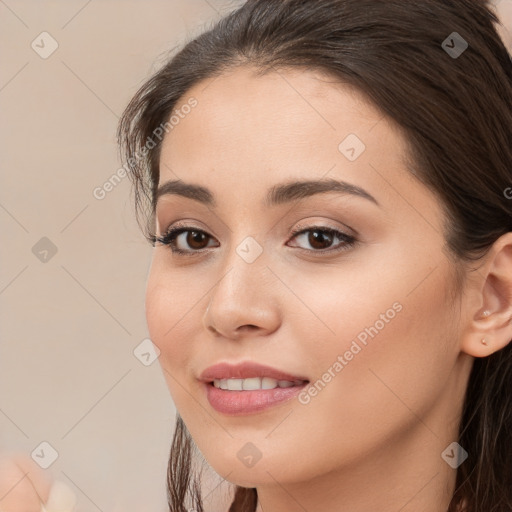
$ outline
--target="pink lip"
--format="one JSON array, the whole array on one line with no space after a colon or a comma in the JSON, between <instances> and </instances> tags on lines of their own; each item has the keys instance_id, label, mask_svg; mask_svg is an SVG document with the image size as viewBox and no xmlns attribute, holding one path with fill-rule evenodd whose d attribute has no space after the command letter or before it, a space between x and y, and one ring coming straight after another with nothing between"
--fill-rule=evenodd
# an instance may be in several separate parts
<instances>
[{"instance_id":1,"label":"pink lip","mask_svg":"<svg viewBox=\"0 0 512 512\"><path fill-rule=\"evenodd\" d=\"M310 382L307 378L290 374L270 367L251 362L245 362L237 364L220 363L212 366L203 371L198 379L203 382L208 401L214 410L227 415L236 416L256 413L294 398ZM238 391L217 389L213 384L213 380L234 378L241 379L251 378L252 377L268 377L276 380L297 381L305 381L301 384L289 387L264 390Z\"/></svg>"},{"instance_id":2,"label":"pink lip","mask_svg":"<svg viewBox=\"0 0 512 512\"><path fill-rule=\"evenodd\" d=\"M203 383L208 401L215 410L223 414L233 416L239 416L257 413L292 399L298 395L308 384L307 382L302 384L286 388L278 388L266 390L236 391L224 390L217 388L211 383Z\"/></svg>"},{"instance_id":3,"label":"pink lip","mask_svg":"<svg viewBox=\"0 0 512 512\"><path fill-rule=\"evenodd\" d=\"M199 377L199 380L209 383L217 379L225 379L232 378L243 379L255 377L266 377L278 380L296 381L297 380L307 381L308 379L302 376L295 376L268 366L263 365L250 361L237 364L221 363L209 367L203 371Z\"/></svg>"}]
</instances>

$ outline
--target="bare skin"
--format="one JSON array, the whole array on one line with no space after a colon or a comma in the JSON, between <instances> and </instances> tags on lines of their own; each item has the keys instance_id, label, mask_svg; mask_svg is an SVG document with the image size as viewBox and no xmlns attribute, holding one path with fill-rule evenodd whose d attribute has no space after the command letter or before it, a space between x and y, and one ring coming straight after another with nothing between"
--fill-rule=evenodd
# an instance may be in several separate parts
<instances>
[{"instance_id":1,"label":"bare skin","mask_svg":"<svg viewBox=\"0 0 512 512\"><path fill-rule=\"evenodd\" d=\"M0 460L0 512L40 512L41 508L41 503L46 503L49 496L51 485L51 479L30 457L20 454L5 454Z\"/></svg>"},{"instance_id":2,"label":"bare skin","mask_svg":"<svg viewBox=\"0 0 512 512\"><path fill-rule=\"evenodd\" d=\"M176 248L197 253L190 256L175 254L165 244L155 246L146 297L146 312L151 338L161 351L160 360L173 399L199 449L217 473L234 483L258 489L259 511L386 512L441 512L447 509L454 490L456 473L440 455L456 438L464 394L474 358L486 356L506 345L512 337L512 233L503 236L464 282L464 294L456 288L454 264L444 246L442 208L436 196L410 175L405 160L405 142L398 130L361 96L317 73L279 70L257 78L249 68L241 68L195 86L184 95L183 103L193 96L199 103L163 140L160 185L172 179L209 188L217 204L209 207L193 199L172 195L161 196L157 205L156 231L160 235L178 222L206 233L203 246L185 231L176 240ZM258 413L235 417L216 412L209 403L198 374L216 362L256 361L317 382L367 327L374 326L396 303L401 307L307 405L295 399ZM263 204L269 188L292 180L323 180L331 178L345 181L367 191L379 204L361 196L329 192L269 207ZM324 226L356 237L353 247L335 236L323 249L311 244L311 232L291 237L291 231L299 226L303 229ZM367 148L352 162L337 147L350 134L355 134ZM249 236L256 240L263 252L249 264L235 250ZM262 458L252 467L245 466L236 455L248 441L256 447Z\"/></svg>"},{"instance_id":3,"label":"bare skin","mask_svg":"<svg viewBox=\"0 0 512 512\"><path fill-rule=\"evenodd\" d=\"M497 26L498 31L502 39L510 54L512 55L512 0L495 0L493 3L496 9L497 14L500 22Z\"/></svg>"}]
</instances>

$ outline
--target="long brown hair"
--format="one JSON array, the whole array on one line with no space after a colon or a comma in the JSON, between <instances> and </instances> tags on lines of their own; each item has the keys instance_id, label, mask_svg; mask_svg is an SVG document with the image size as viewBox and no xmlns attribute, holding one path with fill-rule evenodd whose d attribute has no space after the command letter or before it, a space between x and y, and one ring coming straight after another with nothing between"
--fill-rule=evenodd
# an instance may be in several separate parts
<instances>
[{"instance_id":1,"label":"long brown hair","mask_svg":"<svg viewBox=\"0 0 512 512\"><path fill-rule=\"evenodd\" d=\"M236 66L251 65L264 73L279 68L318 69L355 88L400 127L410 147L411 172L437 195L446 213L445 236L450 255L459 263L480 259L500 236L512 230L512 201L506 192L512 185L512 67L510 57L494 26L498 21L486 0L250 0L189 42L141 87L124 112L118 131L120 146L134 184L136 216L148 240L154 242L155 191L159 180L160 137L155 141L155 131L169 120L174 108L192 86ZM511 512L512 506L512 344L488 357L476 359L471 372L460 427L459 442L472 457L458 468L456 489L448 512L456 512L465 501L467 512ZM168 469L168 499L170 512L186 512L186 502L202 512L201 485L192 472L193 441L178 414ZM257 491L236 486L230 512L255 512L257 504ZM142 152L149 139L157 142L149 151ZM455 47L454 36L462 53L449 52Z\"/></svg>"}]
</instances>

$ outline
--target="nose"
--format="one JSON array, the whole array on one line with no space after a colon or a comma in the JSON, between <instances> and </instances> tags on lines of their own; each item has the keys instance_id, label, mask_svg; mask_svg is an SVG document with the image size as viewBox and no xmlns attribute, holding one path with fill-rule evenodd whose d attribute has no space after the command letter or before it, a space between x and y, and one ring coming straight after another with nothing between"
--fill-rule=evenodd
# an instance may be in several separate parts
<instances>
[{"instance_id":1,"label":"nose","mask_svg":"<svg viewBox=\"0 0 512 512\"><path fill-rule=\"evenodd\" d=\"M203 323L206 329L217 337L223 337L228 339L237 340L247 337L256 337L268 335L277 330L281 322L276 290L276 279L273 273L267 268L264 258L260 256L255 262L248 263L233 251L233 255L224 269L223 275L211 291L210 301L203 316Z\"/></svg>"}]
</instances>

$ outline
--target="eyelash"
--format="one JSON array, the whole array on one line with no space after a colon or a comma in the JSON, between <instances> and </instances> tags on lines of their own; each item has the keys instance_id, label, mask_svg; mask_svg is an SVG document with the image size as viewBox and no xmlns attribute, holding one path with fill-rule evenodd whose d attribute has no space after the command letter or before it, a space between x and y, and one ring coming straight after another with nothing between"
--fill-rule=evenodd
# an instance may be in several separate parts
<instances>
[{"instance_id":1,"label":"eyelash","mask_svg":"<svg viewBox=\"0 0 512 512\"><path fill-rule=\"evenodd\" d=\"M345 251L353 247L357 242L356 238L340 231L336 229L325 226L315 226L304 228L301 225L291 232L291 240L301 234L307 233L311 231L320 231L332 235L344 242L337 247L318 250L306 249L299 247L299 249L304 251L323 254L330 253L335 253ZM175 241L178 236L184 232L193 231L204 234L211 239L212 237L202 230L198 229L193 226L183 225L176 225L160 236L153 236L152 240L154 244L158 243L169 246L172 253L177 255L186 256L195 256L209 250L207 248L196 250L186 250L180 249L175 246Z\"/></svg>"}]
</instances>

